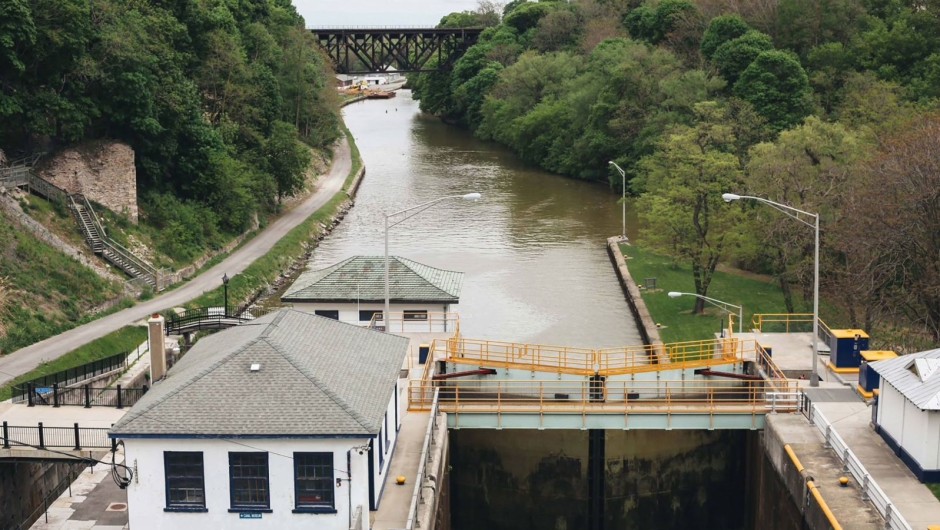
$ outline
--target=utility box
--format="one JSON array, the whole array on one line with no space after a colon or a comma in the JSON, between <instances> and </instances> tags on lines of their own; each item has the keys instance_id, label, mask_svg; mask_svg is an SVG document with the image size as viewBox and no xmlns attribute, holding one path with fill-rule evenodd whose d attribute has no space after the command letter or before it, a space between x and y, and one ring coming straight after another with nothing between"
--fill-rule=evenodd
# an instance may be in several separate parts
<instances>
[{"instance_id":1,"label":"utility box","mask_svg":"<svg viewBox=\"0 0 940 530\"><path fill-rule=\"evenodd\" d=\"M864 330L856 329L840 329L831 331L832 336L830 340L830 364L837 369L851 369L848 371L853 371L860 366L861 359L860 352L868 349L869 341L869 337Z\"/></svg>"},{"instance_id":2,"label":"utility box","mask_svg":"<svg viewBox=\"0 0 940 530\"><path fill-rule=\"evenodd\" d=\"M875 390L879 388L880 376L868 363L897 357L897 353L892 351L870 350L864 350L859 353L862 359L859 371L858 390L865 398L871 398Z\"/></svg>"},{"instance_id":3,"label":"utility box","mask_svg":"<svg viewBox=\"0 0 940 530\"><path fill-rule=\"evenodd\" d=\"M419 364L423 365L426 364L429 354L430 349L430 345L426 344L421 344L419 347Z\"/></svg>"}]
</instances>

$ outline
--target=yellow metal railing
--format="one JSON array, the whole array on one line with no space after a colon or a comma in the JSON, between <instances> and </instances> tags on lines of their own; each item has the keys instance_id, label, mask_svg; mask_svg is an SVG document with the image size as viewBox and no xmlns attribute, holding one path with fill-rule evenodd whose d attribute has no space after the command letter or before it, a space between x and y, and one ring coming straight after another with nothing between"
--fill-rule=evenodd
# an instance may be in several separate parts
<instances>
[{"instance_id":1,"label":"yellow metal railing","mask_svg":"<svg viewBox=\"0 0 940 530\"><path fill-rule=\"evenodd\" d=\"M791 412L797 410L799 404L797 383L793 381L740 381L670 380L648 381L575 381L553 380L519 381L454 379L442 384L426 381L412 381L409 387L409 410L430 410L435 389L440 389L439 404L441 411L454 413L481 412L498 413L573 412L676 413L725 413L740 412L758 414L769 412Z\"/></svg>"},{"instance_id":2,"label":"yellow metal railing","mask_svg":"<svg viewBox=\"0 0 940 530\"><path fill-rule=\"evenodd\" d=\"M444 332L459 335L459 314L451 312L391 312L389 316L389 323L385 323L381 312L376 312L373 316L368 326L373 329L381 328L392 333Z\"/></svg>"},{"instance_id":3,"label":"yellow metal railing","mask_svg":"<svg viewBox=\"0 0 940 530\"><path fill-rule=\"evenodd\" d=\"M752 318L752 325L754 329L765 333L778 332L790 333L797 332L811 332L812 328L813 316L811 313L795 313L793 314L755 314ZM832 329L821 319L819 319L818 339L828 345L832 336ZM765 331L764 326L772 328Z\"/></svg>"},{"instance_id":4,"label":"yellow metal railing","mask_svg":"<svg viewBox=\"0 0 940 530\"><path fill-rule=\"evenodd\" d=\"M713 365L717 362L727 363L740 362L753 357L757 347L756 341L727 338L654 345L629 346L594 350L585 348L455 338L435 342L435 357L459 364L484 364L491 367L515 368L581 375L613 375L662 370L665 363L676 369L702 367Z\"/></svg>"},{"instance_id":5,"label":"yellow metal railing","mask_svg":"<svg viewBox=\"0 0 940 530\"><path fill-rule=\"evenodd\" d=\"M560 372L580 374L594 372L595 350L572 347L457 338L445 340L446 348L443 355L448 361L467 364L485 363L493 366L535 368Z\"/></svg>"}]
</instances>

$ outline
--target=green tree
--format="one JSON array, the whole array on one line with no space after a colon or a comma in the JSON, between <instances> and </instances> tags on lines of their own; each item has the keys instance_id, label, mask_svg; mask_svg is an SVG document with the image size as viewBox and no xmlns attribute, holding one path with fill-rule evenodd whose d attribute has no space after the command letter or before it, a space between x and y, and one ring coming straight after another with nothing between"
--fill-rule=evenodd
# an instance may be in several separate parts
<instances>
[{"instance_id":1,"label":"green tree","mask_svg":"<svg viewBox=\"0 0 940 530\"><path fill-rule=\"evenodd\" d=\"M858 162L869 147L853 133L838 123L827 123L811 115L799 126L781 133L774 143L761 143L752 148L747 169L747 186L754 194L807 211L826 212L825 223L831 226L849 188ZM803 225L762 208L759 212L755 235L761 241L783 293L788 312L795 312L790 286L792 282L803 287L804 299L811 297L813 281L813 233ZM824 275L835 276L838 265L829 260Z\"/></svg>"},{"instance_id":2,"label":"green tree","mask_svg":"<svg viewBox=\"0 0 940 530\"><path fill-rule=\"evenodd\" d=\"M757 57L743 72L734 87L734 95L752 104L757 112L766 119L770 127L779 131L799 124L812 110L811 91L806 74L796 57L787 52L773 50L760 53Z\"/></svg>"},{"instance_id":3,"label":"green tree","mask_svg":"<svg viewBox=\"0 0 940 530\"><path fill-rule=\"evenodd\" d=\"M700 47L701 54L705 59L710 60L718 48L724 43L742 36L752 28L738 15L732 14L730 15L724 15L713 18L709 23L702 37Z\"/></svg>"},{"instance_id":4,"label":"green tree","mask_svg":"<svg viewBox=\"0 0 940 530\"><path fill-rule=\"evenodd\" d=\"M304 189L306 170L310 163L311 157L308 149L296 139L296 131L291 124L283 122L275 122L264 149L266 160L277 186L277 195L279 201L285 197L294 195Z\"/></svg>"},{"instance_id":5,"label":"green tree","mask_svg":"<svg viewBox=\"0 0 940 530\"><path fill-rule=\"evenodd\" d=\"M734 139L723 109L716 102L706 102L695 106L699 121L693 126L681 126L671 131L657 144L655 152L640 161L640 185L643 192L638 200L641 218L646 227L641 236L646 244L658 252L691 263L696 294L706 295L714 272L719 262L736 250L742 236L741 230L743 215L739 208L728 208L721 199L722 193L740 186L742 177L737 158L730 152ZM704 309L704 301L697 298L693 311L700 314Z\"/></svg>"},{"instance_id":6,"label":"green tree","mask_svg":"<svg viewBox=\"0 0 940 530\"><path fill-rule=\"evenodd\" d=\"M714 53L712 59L722 77L732 86L736 83L742 73L762 52L774 49L770 36L755 30L750 30L741 36L727 41L720 45Z\"/></svg>"}]
</instances>

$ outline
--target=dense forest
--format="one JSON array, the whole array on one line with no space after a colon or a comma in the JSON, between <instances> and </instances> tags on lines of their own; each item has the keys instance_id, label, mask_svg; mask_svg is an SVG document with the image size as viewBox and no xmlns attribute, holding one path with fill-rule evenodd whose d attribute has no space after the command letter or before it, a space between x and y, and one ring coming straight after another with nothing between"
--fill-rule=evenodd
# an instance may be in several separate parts
<instances>
[{"instance_id":1,"label":"dense forest","mask_svg":"<svg viewBox=\"0 0 940 530\"><path fill-rule=\"evenodd\" d=\"M255 214L275 211L281 198L301 190L313 148L328 147L339 135L339 119L329 66L304 28L304 21L288 0L3 0L0 4L0 148L8 153L47 152L95 138L125 141L135 150L139 197L146 222L160 229L162 250L183 261L245 229Z\"/></svg>"},{"instance_id":2,"label":"dense forest","mask_svg":"<svg viewBox=\"0 0 940 530\"><path fill-rule=\"evenodd\" d=\"M813 230L753 200L725 204L720 195L729 192L763 197L820 215L822 288L842 324L874 329L900 348L940 342L940 157L940 115L935 113L940 86L940 4L897 0L597 0L528 2L515 0L500 9L486 1L477 12L454 13L441 20L442 27L486 26L481 38L449 71L422 74L412 80L422 110L472 130L478 137L507 145L527 161L563 175L607 182L619 193L622 176L609 161L621 166L644 226L641 243L691 265L697 292L704 295L718 263L728 262L776 277L792 312L794 297L812 298Z\"/></svg>"}]
</instances>

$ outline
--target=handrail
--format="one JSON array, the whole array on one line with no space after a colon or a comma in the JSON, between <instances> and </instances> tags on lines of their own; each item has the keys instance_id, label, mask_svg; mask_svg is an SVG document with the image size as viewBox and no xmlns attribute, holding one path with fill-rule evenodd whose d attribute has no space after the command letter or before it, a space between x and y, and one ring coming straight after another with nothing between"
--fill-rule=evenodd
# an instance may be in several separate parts
<instances>
[{"instance_id":1,"label":"handrail","mask_svg":"<svg viewBox=\"0 0 940 530\"><path fill-rule=\"evenodd\" d=\"M443 389L440 408L448 412L562 412L576 410L631 410L636 413L683 412L689 413L708 412L793 412L799 409L799 395L797 382L785 380L719 382L708 380L648 380L644 381L544 380L504 381L506 380L452 379L442 386L426 381L412 381L409 386L409 410L430 410L427 396L438 389Z\"/></svg>"},{"instance_id":2,"label":"handrail","mask_svg":"<svg viewBox=\"0 0 940 530\"><path fill-rule=\"evenodd\" d=\"M429 420L419 460L419 467L416 476L414 491L409 509L409 514L405 524L405 530L414 530L417 518L418 502L422 495L426 473L427 462L430 458L430 448L434 441L434 432L437 422L437 416L439 412L439 397L440 389L436 389L432 398Z\"/></svg>"},{"instance_id":3,"label":"handrail","mask_svg":"<svg viewBox=\"0 0 940 530\"><path fill-rule=\"evenodd\" d=\"M842 527L819 492L813 480L806 480L806 486L813 495L830 524L833 530L842 530ZM802 473L805 469L789 444L785 444L783 448L795 466L798 473Z\"/></svg>"},{"instance_id":4,"label":"handrail","mask_svg":"<svg viewBox=\"0 0 940 530\"><path fill-rule=\"evenodd\" d=\"M27 400L29 388L52 387L54 383L65 387L126 366L126 360L130 352L123 352L114 355L36 378L13 386L13 394L12 399L15 404Z\"/></svg>"},{"instance_id":5,"label":"handrail","mask_svg":"<svg viewBox=\"0 0 940 530\"><path fill-rule=\"evenodd\" d=\"M9 528L15 530L24 530L31 527L27 525L39 520L38 514L47 512L52 503L67 489L71 492L71 485L85 469L72 468L65 477L43 495L42 500L42 505L37 507L19 523Z\"/></svg>"},{"instance_id":6,"label":"handrail","mask_svg":"<svg viewBox=\"0 0 940 530\"><path fill-rule=\"evenodd\" d=\"M664 361L672 364L674 369L702 367L743 362L752 358L767 366L773 377L785 378L766 353L762 356L759 352L759 344L753 339L721 338L656 345L643 345L593 350L582 348L460 338L434 343L435 351L448 362L467 364L485 363L491 366L534 369L579 375L619 375L662 370Z\"/></svg>"},{"instance_id":7,"label":"handrail","mask_svg":"<svg viewBox=\"0 0 940 530\"><path fill-rule=\"evenodd\" d=\"M831 447L846 469L861 486L862 495L868 497L881 516L885 518L886 530L913 530L910 526L854 453L840 436L831 423L815 404L809 401L809 405L804 411L811 425L815 426L823 436L827 446Z\"/></svg>"}]
</instances>

